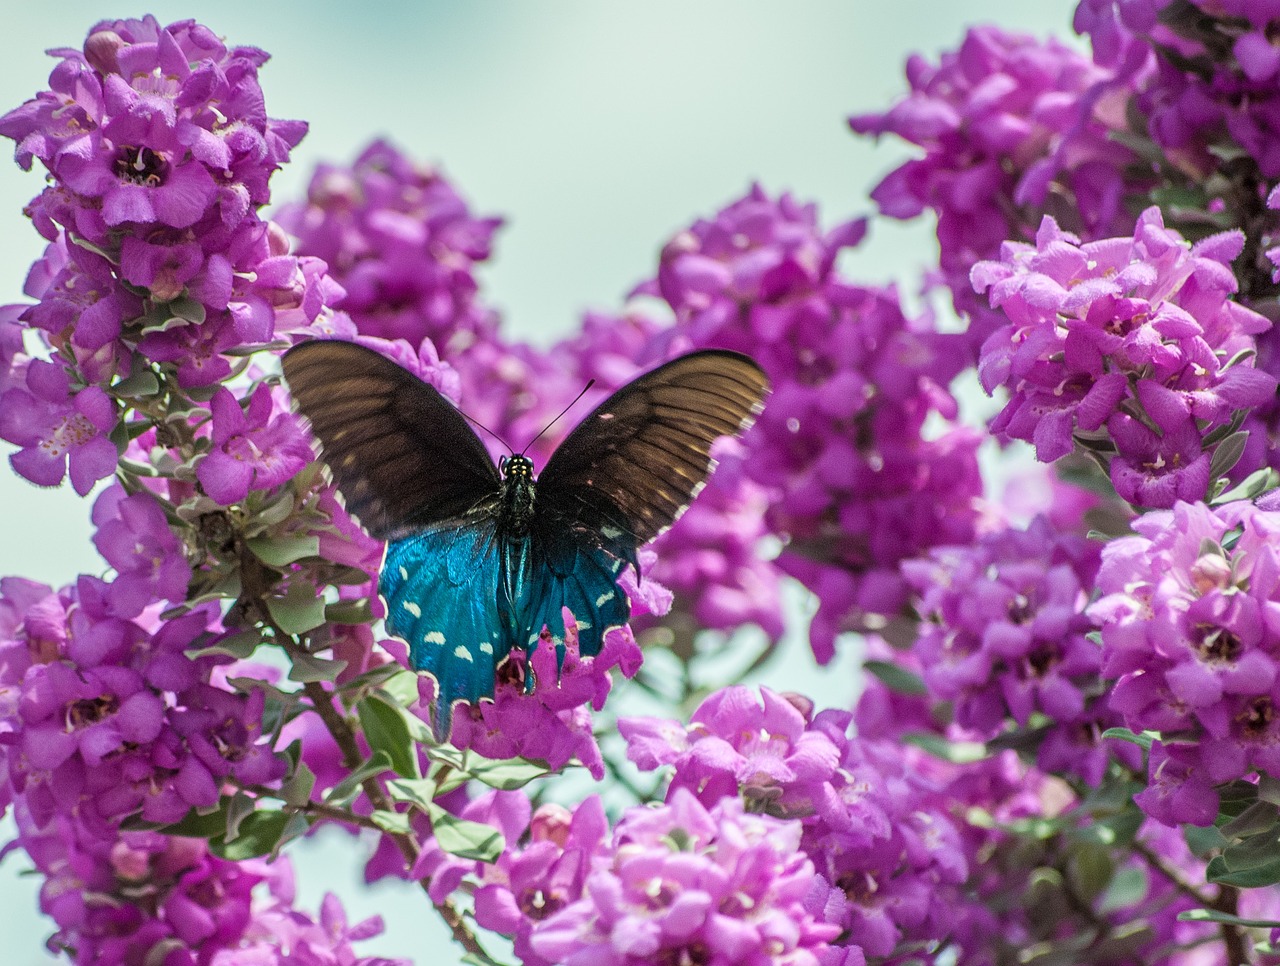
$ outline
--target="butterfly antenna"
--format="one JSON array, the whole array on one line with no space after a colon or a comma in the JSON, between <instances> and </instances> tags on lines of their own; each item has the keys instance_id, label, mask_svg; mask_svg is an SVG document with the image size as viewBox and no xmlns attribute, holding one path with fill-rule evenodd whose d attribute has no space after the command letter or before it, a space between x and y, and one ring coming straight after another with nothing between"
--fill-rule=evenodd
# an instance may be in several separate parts
<instances>
[{"instance_id":1,"label":"butterfly antenna","mask_svg":"<svg viewBox=\"0 0 1280 966\"><path fill-rule=\"evenodd\" d=\"M526 445L521 451L521 456L574 406L591 389L596 380L591 378L574 399L531 440Z\"/></svg>"},{"instance_id":2,"label":"butterfly antenna","mask_svg":"<svg viewBox=\"0 0 1280 966\"><path fill-rule=\"evenodd\" d=\"M476 426L483 430L490 435L502 445L509 453L514 452L509 443L498 434L470 415L459 409L459 413Z\"/></svg>"}]
</instances>

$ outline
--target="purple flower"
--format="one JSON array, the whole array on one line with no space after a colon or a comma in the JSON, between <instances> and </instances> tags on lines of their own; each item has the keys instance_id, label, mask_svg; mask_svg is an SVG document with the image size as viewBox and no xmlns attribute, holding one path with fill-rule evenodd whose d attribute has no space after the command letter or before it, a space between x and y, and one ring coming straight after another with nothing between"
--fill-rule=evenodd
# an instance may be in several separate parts
<instances>
[{"instance_id":1,"label":"purple flower","mask_svg":"<svg viewBox=\"0 0 1280 966\"><path fill-rule=\"evenodd\" d=\"M526 966L553 966L532 949L531 937L540 924L581 898L593 855L603 847L610 829L599 797L593 794L580 803L571 813L561 805L541 805L528 823L529 843L522 848L509 847L493 866L476 865L483 884L475 892L475 919L482 927L514 938L514 952Z\"/></svg>"},{"instance_id":2,"label":"purple flower","mask_svg":"<svg viewBox=\"0 0 1280 966\"><path fill-rule=\"evenodd\" d=\"M94 505L92 520L98 529L94 536L94 544L103 556L116 570L117 576L107 589L112 616L130 618L136 616L155 599L178 603L185 599L191 568L160 504L148 493L140 492L129 495L118 485L103 491Z\"/></svg>"},{"instance_id":3,"label":"purple flower","mask_svg":"<svg viewBox=\"0 0 1280 966\"><path fill-rule=\"evenodd\" d=\"M517 757L546 761L552 769L560 769L576 758L598 780L604 777L604 763L593 732L591 714L584 706L587 702L600 711L612 686L611 669L618 668L627 678L637 673L643 657L628 627L607 635L600 653L593 657L580 657L577 652L576 628L569 624L562 665L558 666L557 650L548 639L541 642L527 658L522 652L513 652L499 668L494 697L454 711L450 742L458 748L470 749L485 757L499 760ZM525 690L525 675L533 672L540 686L531 694ZM432 692L422 707L423 717L430 721L427 705L436 696Z\"/></svg>"},{"instance_id":4,"label":"purple flower","mask_svg":"<svg viewBox=\"0 0 1280 966\"><path fill-rule=\"evenodd\" d=\"M1255 336L1269 328L1268 319L1230 300L1238 285L1228 266L1244 242L1238 231L1211 236L1191 247L1164 225L1158 208L1148 208L1139 218L1132 236L1083 244L1046 216L1033 245L1006 243L1000 262L981 262L973 268L973 285L1011 320L985 342L979 373L989 393L1002 384L1012 393L1009 402L991 425L995 435L1034 442L1038 458L1047 462L1069 453L1075 444L1094 445L1108 434L1116 452L1111 464L1112 479L1121 495L1140 506L1168 507L1176 499L1203 498L1211 482L1210 459L1200 440L1239 412L1266 403L1275 395L1276 379L1250 365ZM1224 360L1247 360L1224 367Z\"/></svg>"},{"instance_id":5,"label":"purple flower","mask_svg":"<svg viewBox=\"0 0 1280 966\"><path fill-rule=\"evenodd\" d=\"M915 218L927 209L936 213L941 272L959 311L970 319L968 342L974 351L999 323L998 317L974 299L967 280L974 262L995 256L1005 238L1023 238L1031 226L1022 222L1028 208L1038 214L1050 205L1091 236L1116 230L1125 217L1125 195L1142 192L1145 182L1134 183L1135 155L1110 133L1123 125L1123 110L1115 103L1124 95L1109 73L1066 45L984 26L969 30L958 49L943 54L936 65L915 54L905 68L910 92L886 112L854 116L849 123L855 133L879 137L891 133L923 149L923 154L891 172L871 193L883 214L900 219Z\"/></svg>"},{"instance_id":6,"label":"purple flower","mask_svg":"<svg viewBox=\"0 0 1280 966\"><path fill-rule=\"evenodd\" d=\"M1258 772L1280 771L1280 717L1273 710L1280 699L1280 645L1271 615L1280 599L1280 570L1276 547L1280 516L1242 501L1215 507L1178 502L1172 510L1147 514L1132 523L1137 535L1112 541L1105 549L1097 587L1102 595L1088 612L1101 627L1105 673L1119 678L1109 700L1131 730L1158 732L1168 751L1151 755L1148 791L1139 797L1139 804L1161 822L1207 824L1216 814L1216 794L1212 786Z\"/></svg>"},{"instance_id":7,"label":"purple flower","mask_svg":"<svg viewBox=\"0 0 1280 966\"><path fill-rule=\"evenodd\" d=\"M904 562L903 573L918 593L922 628L913 648L933 700L953 702L956 723L986 741L1001 732L1008 717L1027 728L1038 715L1050 721L1040 751L1042 768L1054 767L1043 755L1055 755L1059 764L1078 771L1090 782L1100 781L1107 765L1107 750L1097 740L1081 742L1078 737L1097 733L1116 722L1095 699L1100 690L1101 649L1087 636L1096 628L1085 612L1099 563L1099 545L1082 538L1054 531L1045 518L1037 517L1026 530L1004 529L982 537L971 546L934 549L928 558Z\"/></svg>"},{"instance_id":8,"label":"purple flower","mask_svg":"<svg viewBox=\"0 0 1280 966\"><path fill-rule=\"evenodd\" d=\"M17 160L26 168L38 157L49 173L51 184L28 208L39 232L52 243L35 285L29 280L28 293L41 300L30 312L31 322L48 332L54 348L75 355L86 381L103 384L130 371L125 355L136 348L153 361L173 363L183 387L208 386L231 373L223 352L269 343L274 333L312 324L337 291L317 281L317 266L288 255L288 237L258 216L258 208L269 200L268 181L305 132L305 124L268 120L256 74L267 54L251 47L227 47L209 29L188 20L163 27L149 16L143 20L103 21L92 30L81 52L63 48L51 52L61 60L50 77L50 89L0 119L0 133L18 141Z\"/></svg>"},{"instance_id":9,"label":"purple flower","mask_svg":"<svg viewBox=\"0 0 1280 966\"><path fill-rule=\"evenodd\" d=\"M803 832L799 848L814 863L817 877L804 905L815 915L842 928L841 946L857 947L870 956L888 956L900 942L930 941L946 936L968 867L957 829L941 808L927 780L915 778L896 745L848 737L851 714L829 710L812 716L812 704L800 696L781 696L762 688L762 702L746 687L736 686L715 693L700 705L687 728L657 719L631 719L620 723L631 760L644 769L672 763L675 770L667 800L695 795L703 804L741 800L754 810L799 819Z\"/></svg>"},{"instance_id":10,"label":"purple flower","mask_svg":"<svg viewBox=\"0 0 1280 966\"><path fill-rule=\"evenodd\" d=\"M226 388L219 388L212 399L212 449L197 466L197 477L205 492L216 501L227 506L243 501L251 489L266 490L286 482L314 457L311 448L296 418L289 412L272 413L274 406L271 389L263 384L254 389L245 409Z\"/></svg>"},{"instance_id":11,"label":"purple flower","mask_svg":"<svg viewBox=\"0 0 1280 966\"><path fill-rule=\"evenodd\" d=\"M0 397L0 437L20 447L20 451L10 456L10 462L19 474L39 485L56 486L69 474L74 489L82 496L88 493L96 481L111 475L115 470L118 457L116 445L107 437L117 423L117 406L100 387L89 386L72 393L70 376L60 365L32 359L27 365L25 387L11 388Z\"/></svg>"},{"instance_id":12,"label":"purple flower","mask_svg":"<svg viewBox=\"0 0 1280 966\"><path fill-rule=\"evenodd\" d=\"M839 930L815 917L803 904L812 883L813 865L797 848L800 836L799 824L744 813L740 802L727 799L708 811L688 792L680 789L664 807L631 809L617 824L609 847L596 855L581 898L537 925L530 940L533 950L547 961L572 963L635 964L695 957L718 966L752 960L814 963Z\"/></svg>"},{"instance_id":13,"label":"purple flower","mask_svg":"<svg viewBox=\"0 0 1280 966\"><path fill-rule=\"evenodd\" d=\"M743 438L743 474L767 493L766 527L787 540L775 565L818 593L823 609L809 632L816 657L825 663L832 656L837 632L856 626L862 614L896 614L907 594L896 562L939 542L963 542L971 537L980 484L974 454L979 437L953 424L957 404L944 388L964 362L957 338L936 332L931 317L906 318L894 290L855 286L835 267L840 251L861 241L866 225L856 220L822 232L814 209L785 195L774 200L757 186L746 196L673 238L664 248L657 276L636 291L665 298L675 315L675 327L654 339L662 355L713 345L747 352L761 364L772 381L772 394L755 427ZM940 417L943 429L924 438L925 420Z\"/></svg>"},{"instance_id":14,"label":"purple flower","mask_svg":"<svg viewBox=\"0 0 1280 966\"><path fill-rule=\"evenodd\" d=\"M321 164L313 175L305 203L284 206L277 216L282 226L299 237L298 252L322 258L347 293L341 305L364 334L419 343L427 337L450 359L476 342L493 338L497 315L478 301L474 267L489 258L493 236L502 219L474 217L454 187L437 171L413 163L389 143L378 139L365 148L350 169Z\"/></svg>"}]
</instances>

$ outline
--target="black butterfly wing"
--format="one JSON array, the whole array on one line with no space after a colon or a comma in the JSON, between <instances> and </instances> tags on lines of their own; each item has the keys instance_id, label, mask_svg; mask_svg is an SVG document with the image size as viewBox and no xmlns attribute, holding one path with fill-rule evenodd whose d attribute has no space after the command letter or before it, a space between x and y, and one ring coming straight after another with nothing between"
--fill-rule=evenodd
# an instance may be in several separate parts
<instances>
[{"instance_id":1,"label":"black butterfly wing","mask_svg":"<svg viewBox=\"0 0 1280 966\"><path fill-rule=\"evenodd\" d=\"M348 509L376 539L395 540L447 521L464 519L470 511L495 500L500 484L499 474L485 447L454 406L435 389L383 355L355 343L333 340L302 342L283 355L284 374L298 409L309 421Z\"/></svg>"},{"instance_id":2,"label":"black butterfly wing","mask_svg":"<svg viewBox=\"0 0 1280 966\"><path fill-rule=\"evenodd\" d=\"M703 350L674 359L629 383L594 410L555 451L538 479L535 525L546 536L573 530L612 551L639 548L671 525L702 487L714 464L709 451L717 438L745 431L762 407L769 380L757 364L745 355L725 350Z\"/></svg>"}]
</instances>

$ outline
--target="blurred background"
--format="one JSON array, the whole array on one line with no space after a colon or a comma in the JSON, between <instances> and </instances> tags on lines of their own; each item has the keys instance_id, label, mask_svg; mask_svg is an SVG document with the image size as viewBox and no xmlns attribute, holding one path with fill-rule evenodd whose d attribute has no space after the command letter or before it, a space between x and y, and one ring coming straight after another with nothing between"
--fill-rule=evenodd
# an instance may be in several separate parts
<instances>
[{"instance_id":1,"label":"blurred background","mask_svg":"<svg viewBox=\"0 0 1280 966\"><path fill-rule=\"evenodd\" d=\"M811 0L795 5L756 0L649 1L579 0L554 4L381 0L359 4L322 0L300 4L237 0L110 9L88 0L12 5L4 9L5 55L0 61L0 114L43 90L52 63L43 50L79 46L97 20L153 13L164 23L194 16L233 43L262 47L273 56L260 75L271 117L309 120L311 131L272 185L277 201L301 197L316 161L350 162L372 137L387 136L410 155L441 168L479 214L505 216L493 263L479 271L483 295L502 312L509 334L544 343L572 331L586 308L617 309L633 284L653 273L661 244L674 232L741 195L754 182L817 203L824 227L871 210L867 191L906 154L900 143L871 144L849 133L845 116L884 108L905 89L902 68L910 52L934 56L957 45L967 26L983 23L1079 43L1069 30L1074 0L896 0ZM369 890L361 880L363 843L333 831L292 846L302 905L313 910L330 889L342 896L352 920L383 914L388 932L357 947L363 955L414 957L419 964L457 962L419 891L390 882ZM104 569L90 542L88 506L69 489L40 490L5 469L0 472L0 571L58 584ZM52 926L37 913L38 881L21 851L0 862L0 936L5 964L48 963L42 945ZM0 164L0 303L20 301L25 273L44 245L20 210L42 187L41 174ZM935 256L931 225L880 221L850 263L860 282L897 281L914 292L918 266ZM808 647L797 634L795 663L810 668ZM13 835L8 819L0 820L0 844Z\"/></svg>"}]
</instances>

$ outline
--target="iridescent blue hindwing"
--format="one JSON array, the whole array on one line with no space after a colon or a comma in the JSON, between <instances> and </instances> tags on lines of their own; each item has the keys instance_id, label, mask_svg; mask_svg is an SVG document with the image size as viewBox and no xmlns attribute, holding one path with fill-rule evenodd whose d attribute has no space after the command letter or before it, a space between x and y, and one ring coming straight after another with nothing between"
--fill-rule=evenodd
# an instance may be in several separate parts
<instances>
[{"instance_id":1,"label":"iridescent blue hindwing","mask_svg":"<svg viewBox=\"0 0 1280 966\"><path fill-rule=\"evenodd\" d=\"M630 600L617 582L626 561L598 547L580 543L567 534L555 535L545 533L534 544L534 559L528 595L522 602L523 626L527 629L530 644L535 643L545 625L556 647L558 668L563 667L565 630L564 608L570 612L577 626L579 653L585 656L598 655L608 630L626 625L630 615Z\"/></svg>"},{"instance_id":2,"label":"iridescent blue hindwing","mask_svg":"<svg viewBox=\"0 0 1280 966\"><path fill-rule=\"evenodd\" d=\"M389 631L409 644L411 666L432 675L437 683L436 729L442 738L448 736L454 702L493 696L495 668L509 652L512 638L499 607L499 554L493 526L444 527L390 542L378 585L387 607L386 625Z\"/></svg>"}]
</instances>

